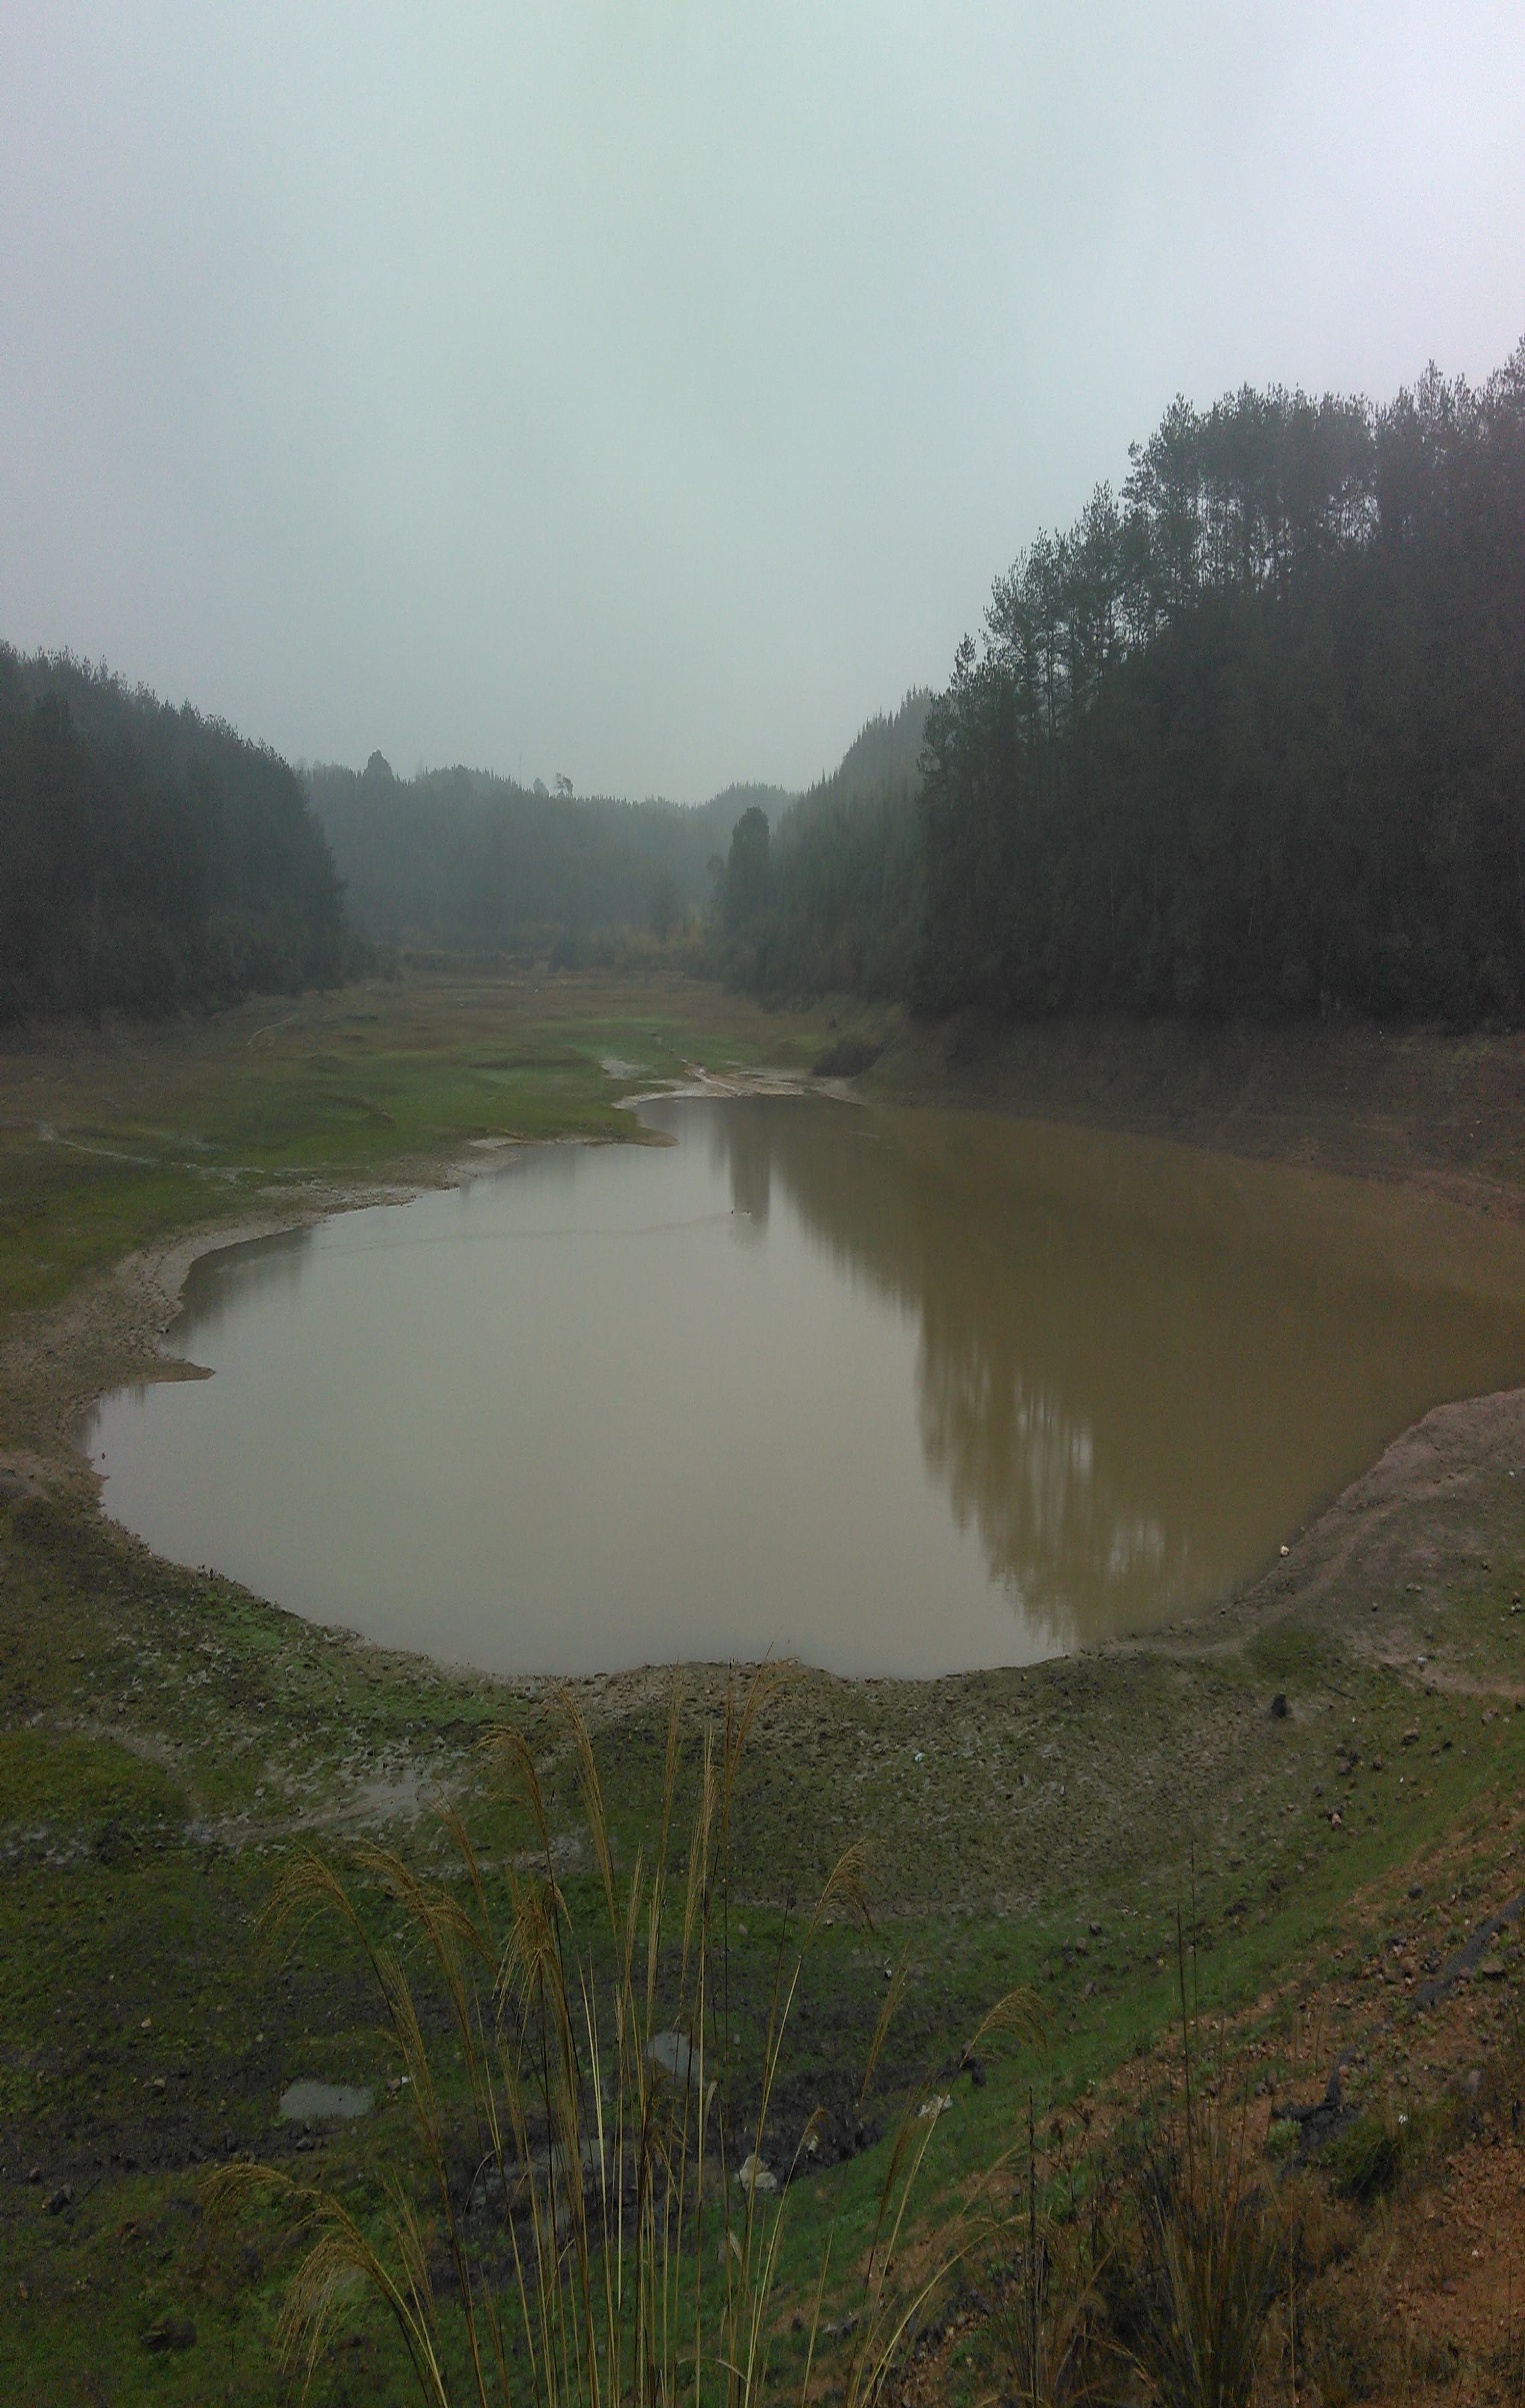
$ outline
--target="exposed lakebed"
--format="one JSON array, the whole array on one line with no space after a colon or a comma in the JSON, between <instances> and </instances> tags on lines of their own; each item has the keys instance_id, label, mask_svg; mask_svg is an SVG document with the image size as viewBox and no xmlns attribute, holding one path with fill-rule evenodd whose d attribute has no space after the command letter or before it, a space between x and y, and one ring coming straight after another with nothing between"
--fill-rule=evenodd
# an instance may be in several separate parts
<instances>
[{"instance_id":1,"label":"exposed lakebed","mask_svg":"<svg viewBox=\"0 0 1525 2408\"><path fill-rule=\"evenodd\" d=\"M1187 1614L1262 1568L1299 1524L1433 1402L1525 1381L1525 1236L1509 1225L1392 1190L1136 1139L985 1117L757 1096L663 1098L641 1112L669 1147L533 1147L467 1185L207 1256L194 1269L168 1350L216 1376L123 1388L97 1408L85 1437L111 1512L165 1555L219 1569L311 1617L492 1670L587 1672L654 1661L788 1654L851 1674L922 1674L1025 1660Z\"/></svg>"}]
</instances>

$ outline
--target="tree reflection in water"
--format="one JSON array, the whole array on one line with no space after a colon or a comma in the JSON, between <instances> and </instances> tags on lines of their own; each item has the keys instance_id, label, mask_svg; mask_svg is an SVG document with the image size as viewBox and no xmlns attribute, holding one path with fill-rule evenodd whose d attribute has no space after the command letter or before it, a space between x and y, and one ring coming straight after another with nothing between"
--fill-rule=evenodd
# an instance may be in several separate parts
<instances>
[{"instance_id":1,"label":"tree reflection in water","mask_svg":"<svg viewBox=\"0 0 1525 2408\"><path fill-rule=\"evenodd\" d=\"M1437 1209L1366 1185L1127 1137L961 1114L857 1110L755 1097L715 1110L708 1140L727 1156L735 1211L764 1228L774 1183L840 1273L870 1283L916 1321L920 1444L961 1526L977 1526L992 1575L1056 1646L1195 1607L1273 1554L1289 1514L1337 1490L1435 1399L1518 1381L1525 1370L1525 1312L1500 1288L1497 1266L1473 1276L1465 1216L1451 1214L1437 1246Z\"/></svg>"}]
</instances>

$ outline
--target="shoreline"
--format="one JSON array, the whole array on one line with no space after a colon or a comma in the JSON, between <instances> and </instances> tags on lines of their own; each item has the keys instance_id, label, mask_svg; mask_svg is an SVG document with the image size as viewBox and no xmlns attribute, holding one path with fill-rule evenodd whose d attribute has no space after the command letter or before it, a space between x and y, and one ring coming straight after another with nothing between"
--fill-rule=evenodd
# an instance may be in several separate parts
<instances>
[{"instance_id":1,"label":"shoreline","mask_svg":"<svg viewBox=\"0 0 1525 2408\"><path fill-rule=\"evenodd\" d=\"M0 1441L0 1480L13 1496L34 1496L49 1490L94 1493L99 1484L78 1447L77 1431L96 1404L113 1389L136 1382L196 1377L162 1351L162 1340L182 1310L184 1286L195 1264L220 1252L320 1225L348 1212L408 1205L424 1195L468 1186L514 1155L539 1147L613 1142L612 1139L570 1132L530 1138L498 1137L472 1141L467 1150L404 1166L390 1177L357 1182L307 1182L300 1196L237 1218L211 1217L160 1241L130 1251L52 1306L15 1312L0 1340L0 1400L36 1435L21 1443ZM787 1070L762 1068L725 1074L688 1062L688 1080L620 1095L612 1106L638 1118L641 1105L683 1097L809 1095L853 1102L844 1081L813 1081ZM664 1144L671 1141L642 1125L642 1135L626 1142Z\"/></svg>"},{"instance_id":2,"label":"shoreline","mask_svg":"<svg viewBox=\"0 0 1525 2408\"><path fill-rule=\"evenodd\" d=\"M571 1135L525 1140L492 1139L384 1181L309 1185L300 1200L233 1220L213 1219L127 1254L55 1306L21 1317L0 1344L0 1396L27 1399L28 1416L46 1444L0 1446L0 1503L43 1497L89 1503L104 1527L167 1570L184 1571L104 1512L100 1478L79 1449L79 1435L94 1406L111 1390L133 1383L206 1376L163 1352L163 1341L182 1310L184 1286L194 1266L214 1254L362 1210L407 1205L425 1194L465 1186L531 1146L610 1141ZM1377 1458L1312 1509L1284 1558L1176 1620L1073 1646L1034 1662L1063 1664L1144 1652L1196 1654L1235 1635L1274 1599L1289 1612L1301 1599L1289 1581L1360 1514L1364 1500L1380 1490L1385 1520L1403 1513L1406 1465L1411 1505L1423 1502L1430 1427L1443 1416L1453 1480L1494 1458L1503 1432L1520 1432L1521 1481L1525 1485L1525 1386L1440 1402L1387 1442ZM255 1601L398 1671L461 1684L490 1684L508 1697L541 1697L561 1686L626 1712L679 1672L710 1688L754 1667L701 1658L571 1673L496 1671L369 1637L249 1591ZM698 1063L684 1062L685 1081L620 1096L615 1109L638 1113L642 1105L678 1097L795 1095L894 1107L899 1097L860 1096L847 1081L820 1082L769 1068L713 1075ZM1036 1665L962 1668L924 1675L843 1673L784 1658L802 1676L854 1691L918 1693L951 1684L1020 1676ZM1432 1202L1437 1193L1431 1177L1324 1169L1321 1175L1360 1177ZM1156 1140L1241 1159L1189 1137ZM998 1116L1036 1121L1040 1116L989 1104ZM1307 1167L1285 1150L1272 1158L1290 1168ZM1106 1126L1072 1118L1057 1128ZM641 1142L671 1142L649 1130ZM938 1110L918 1096L909 1109ZM961 1096L944 1109L971 1109ZM1443 1200L1465 1211L1454 1192Z\"/></svg>"}]
</instances>

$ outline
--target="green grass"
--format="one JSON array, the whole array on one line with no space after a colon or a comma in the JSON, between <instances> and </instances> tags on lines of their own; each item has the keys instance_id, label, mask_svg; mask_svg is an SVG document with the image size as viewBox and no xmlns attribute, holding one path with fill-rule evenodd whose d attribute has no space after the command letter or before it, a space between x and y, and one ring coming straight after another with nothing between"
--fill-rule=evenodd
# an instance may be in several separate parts
<instances>
[{"instance_id":1,"label":"green grass","mask_svg":"<svg viewBox=\"0 0 1525 2408\"><path fill-rule=\"evenodd\" d=\"M272 1190L424 1175L477 1140L568 1137L637 1138L638 1123L615 1106L632 1084L602 1070L604 1055L640 1065L658 1082L681 1077L689 1059L720 1069L759 1060L804 1069L821 1048L821 1017L771 1012L672 976L640 982L460 980L439 974L303 998L289 1009L267 1002L164 1029L51 1032L40 1046L15 1041L0 1057L0 1309L53 1304L81 1279L136 1247L203 1222L270 1209Z\"/></svg>"}]
</instances>

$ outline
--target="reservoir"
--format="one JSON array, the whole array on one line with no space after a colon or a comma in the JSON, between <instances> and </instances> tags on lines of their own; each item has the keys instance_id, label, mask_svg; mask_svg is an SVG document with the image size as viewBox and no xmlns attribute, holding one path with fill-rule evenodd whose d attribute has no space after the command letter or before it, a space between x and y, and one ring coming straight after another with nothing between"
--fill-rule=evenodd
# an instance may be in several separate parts
<instances>
[{"instance_id":1,"label":"reservoir","mask_svg":"<svg viewBox=\"0 0 1525 2408\"><path fill-rule=\"evenodd\" d=\"M308 1616L490 1671L579 1673L658 1662L792 1655L842 1673L915 1675L1026 1661L1188 1615L1263 1570L1305 1521L1434 1402L1525 1383L1525 1235L1502 1222L1388 1188L1130 1138L980 1115L862 1108L811 1096L669 1096L640 1108L650 1145L527 1147L468 1184L203 1257L166 1349L213 1376L140 1383L106 1398L83 1434L110 1513L171 1559L212 1567Z\"/></svg>"}]
</instances>

